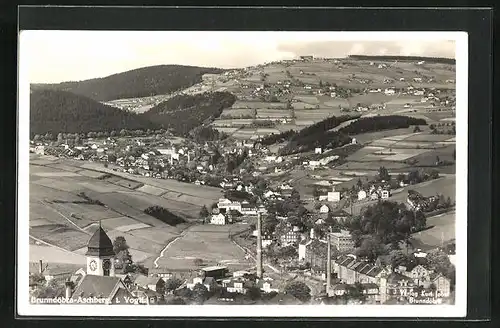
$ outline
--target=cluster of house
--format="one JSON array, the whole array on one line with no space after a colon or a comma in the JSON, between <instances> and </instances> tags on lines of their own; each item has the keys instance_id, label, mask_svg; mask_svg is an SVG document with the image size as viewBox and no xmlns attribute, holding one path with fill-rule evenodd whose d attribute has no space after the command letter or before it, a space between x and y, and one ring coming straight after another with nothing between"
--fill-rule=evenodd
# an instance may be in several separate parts
<instances>
[{"instance_id":1,"label":"cluster of house","mask_svg":"<svg viewBox=\"0 0 500 328\"><path fill-rule=\"evenodd\" d=\"M259 213L265 214L268 211L264 205L254 205L247 201L236 201L225 198L221 198L217 203L217 207L213 208L212 213L209 219L209 224L220 225L225 225L233 222L233 217L232 213L233 211L237 212L242 215L251 216L255 216Z\"/></svg>"},{"instance_id":2,"label":"cluster of house","mask_svg":"<svg viewBox=\"0 0 500 328\"><path fill-rule=\"evenodd\" d=\"M113 245L105 231L100 227L89 240L86 253L87 261L86 270L79 267L76 271L67 268L57 269L51 269L40 260L38 267L30 266L30 291L34 292L38 286L35 276L43 276L46 282L54 280L64 283L64 286L46 291L47 295L42 295L38 298L46 298L63 297L75 303L116 304L126 304L149 305L156 304L163 299L166 293L166 282L174 276L172 272L159 268L148 269L148 275L136 273L120 274L116 272ZM205 286L210 291L216 288L224 288L227 292L245 294L250 286L257 286L263 293L280 292L271 278L253 280L249 279L250 272L235 272L232 277L228 277L227 267L222 266L202 267L197 276L191 282L185 282L176 288L187 288L192 289L199 283Z\"/></svg>"},{"instance_id":3,"label":"cluster of house","mask_svg":"<svg viewBox=\"0 0 500 328\"><path fill-rule=\"evenodd\" d=\"M46 289L38 298L47 298L62 297L73 303L102 304L147 305L160 304L169 293L173 293L172 288L180 289L184 288L193 289L199 284L204 285L209 292L216 290L226 292L228 299L219 300L220 296L215 296L214 302L234 300L234 294L245 295L252 288L257 288L263 293L268 294L272 293L271 304L281 304L285 298L295 304L299 304L298 300L290 300L291 295L283 296L276 281L268 277L258 278L250 271L237 271L231 275L226 267L219 265L201 268L191 281L185 281L179 286L171 287L167 285L168 280L174 276L173 272L160 268L151 268L147 275L136 273L120 274L116 272L115 267L113 244L104 230L100 227L89 240L86 253L87 261L86 269L80 268L75 271L70 269L50 270L41 260L38 268L30 268L30 292L35 292L39 285L34 276L43 276L47 282L54 279L65 285L56 288Z\"/></svg>"},{"instance_id":4,"label":"cluster of house","mask_svg":"<svg viewBox=\"0 0 500 328\"><path fill-rule=\"evenodd\" d=\"M279 289L275 280L269 277L260 278L253 277L251 272L247 271L237 271L232 273L232 276L228 276L228 271L226 267L220 266L215 266L202 269L199 276L193 278L192 282L187 283L187 288L192 289L198 284L204 285L208 291L212 291L216 289L222 289L230 293L246 294L250 288L257 287L264 293L279 292Z\"/></svg>"},{"instance_id":5,"label":"cluster of house","mask_svg":"<svg viewBox=\"0 0 500 328\"><path fill-rule=\"evenodd\" d=\"M364 288L364 292L368 302L383 304L390 302L411 302L410 298L416 299L429 298L439 302L439 300L443 301L451 295L451 284L450 279L441 274L427 268L420 264L409 267L400 266L394 269L390 265L384 266L379 263L373 263L365 260L359 259L354 255L349 254L338 257L332 263L332 271L334 275L335 283L329 291L330 295L342 296L349 292L349 287L360 283Z\"/></svg>"},{"instance_id":6,"label":"cluster of house","mask_svg":"<svg viewBox=\"0 0 500 328\"><path fill-rule=\"evenodd\" d=\"M406 201L408 205L412 210L419 211L425 210L430 204L431 203L436 200L436 196L425 197L425 196L414 190L408 190L408 193Z\"/></svg>"},{"instance_id":7,"label":"cluster of house","mask_svg":"<svg viewBox=\"0 0 500 328\"><path fill-rule=\"evenodd\" d=\"M358 191L357 199L360 201L367 199L371 200L384 199L388 199L391 195L391 191L390 186L386 185L378 185L380 186L371 185L369 189L366 190L362 189Z\"/></svg>"}]
</instances>

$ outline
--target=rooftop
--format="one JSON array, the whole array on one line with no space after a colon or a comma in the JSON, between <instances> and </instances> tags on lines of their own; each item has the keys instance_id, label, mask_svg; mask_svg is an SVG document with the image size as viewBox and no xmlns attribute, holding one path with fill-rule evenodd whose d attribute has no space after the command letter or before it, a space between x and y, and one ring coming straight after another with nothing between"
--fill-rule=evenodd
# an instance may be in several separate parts
<instances>
[{"instance_id":1,"label":"rooftop","mask_svg":"<svg viewBox=\"0 0 500 328\"><path fill-rule=\"evenodd\" d=\"M115 254L113 248L113 244L108 236L101 226L100 224L99 227L93 235L89 240L88 245L88 252L84 255L99 256L114 256Z\"/></svg>"},{"instance_id":2,"label":"rooftop","mask_svg":"<svg viewBox=\"0 0 500 328\"><path fill-rule=\"evenodd\" d=\"M114 296L113 294L118 288L121 283L120 278L116 277L103 276L91 275L86 275L81 281L79 285L76 288L73 294L72 299L78 299L78 297L97 297L110 298Z\"/></svg>"}]
</instances>

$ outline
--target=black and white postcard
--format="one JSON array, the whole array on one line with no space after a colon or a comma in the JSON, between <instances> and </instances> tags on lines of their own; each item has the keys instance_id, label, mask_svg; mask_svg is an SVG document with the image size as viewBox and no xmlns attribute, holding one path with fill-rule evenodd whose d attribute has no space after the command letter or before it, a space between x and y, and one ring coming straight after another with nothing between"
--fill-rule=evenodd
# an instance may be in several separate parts
<instances>
[{"instance_id":1,"label":"black and white postcard","mask_svg":"<svg viewBox=\"0 0 500 328\"><path fill-rule=\"evenodd\" d=\"M23 30L19 37L19 134L17 307L20 315L208 317L463 317L466 313L467 283L467 251L468 37L466 32L316 32Z\"/></svg>"}]
</instances>

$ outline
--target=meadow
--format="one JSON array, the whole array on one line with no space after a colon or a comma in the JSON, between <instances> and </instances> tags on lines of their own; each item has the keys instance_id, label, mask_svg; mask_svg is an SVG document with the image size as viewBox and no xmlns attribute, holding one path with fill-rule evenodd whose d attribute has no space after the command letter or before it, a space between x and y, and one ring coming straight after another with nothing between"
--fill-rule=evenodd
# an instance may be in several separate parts
<instances>
[{"instance_id":1,"label":"meadow","mask_svg":"<svg viewBox=\"0 0 500 328\"><path fill-rule=\"evenodd\" d=\"M413 247L422 249L424 251L437 247L439 247L446 243L455 239L456 213L454 211L427 218L427 225L428 229L413 234L411 240Z\"/></svg>"},{"instance_id":2,"label":"meadow","mask_svg":"<svg viewBox=\"0 0 500 328\"><path fill-rule=\"evenodd\" d=\"M158 266L176 270L194 270L198 268L194 263L194 259L202 259L205 265L215 265L219 264L228 266L232 270L247 268L249 264L245 257L245 252L233 243L229 237L230 233L246 230L249 225L242 225L238 224L222 226L210 225L206 224L191 227L179 238L170 245L158 262Z\"/></svg>"},{"instance_id":3,"label":"meadow","mask_svg":"<svg viewBox=\"0 0 500 328\"><path fill-rule=\"evenodd\" d=\"M85 164L68 160L44 160L39 158L37 162L47 166L30 165L30 236L51 245L46 247L45 259L53 261L60 252L67 252L68 261L85 253L87 242L100 221L112 240L118 236L124 236L136 261L142 261L157 255L163 248L166 243L174 238L180 233L182 226L172 227L142 212L149 206L158 205L169 209L173 212L187 219L196 218L202 205L209 205L219 198L220 189L177 182L162 181L157 179L149 179L134 181L141 177L134 177L109 170L92 163ZM86 203L84 198L77 196L83 191L87 197L101 201L105 206ZM34 259L40 257L40 249L33 246L30 250ZM109 173L118 174L101 180L97 178ZM97 174L87 174L93 171Z\"/></svg>"}]
</instances>

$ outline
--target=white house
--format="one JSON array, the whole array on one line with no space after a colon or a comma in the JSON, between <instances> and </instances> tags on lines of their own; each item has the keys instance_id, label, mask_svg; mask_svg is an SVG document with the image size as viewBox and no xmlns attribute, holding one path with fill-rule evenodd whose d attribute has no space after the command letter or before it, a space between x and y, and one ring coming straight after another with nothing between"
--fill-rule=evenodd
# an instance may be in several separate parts
<instances>
[{"instance_id":1,"label":"white house","mask_svg":"<svg viewBox=\"0 0 500 328\"><path fill-rule=\"evenodd\" d=\"M383 199L388 199L391 195L390 190L384 189L383 188L380 192L380 197Z\"/></svg>"},{"instance_id":2,"label":"white house","mask_svg":"<svg viewBox=\"0 0 500 328\"><path fill-rule=\"evenodd\" d=\"M340 192L334 190L330 192L328 192L327 197L328 201L331 202L336 202L340 201L341 197L341 196Z\"/></svg>"},{"instance_id":3,"label":"white house","mask_svg":"<svg viewBox=\"0 0 500 328\"><path fill-rule=\"evenodd\" d=\"M365 190L360 190L358 193L358 200L363 200L367 198L367 194Z\"/></svg>"},{"instance_id":4,"label":"white house","mask_svg":"<svg viewBox=\"0 0 500 328\"><path fill-rule=\"evenodd\" d=\"M279 188L282 190L292 190L293 188L290 184L286 183L282 184Z\"/></svg>"},{"instance_id":5,"label":"white house","mask_svg":"<svg viewBox=\"0 0 500 328\"><path fill-rule=\"evenodd\" d=\"M215 287L217 286L215 279L212 277L207 277L203 278L199 277L195 277L194 279L193 277L193 282L186 285L186 287L192 290L194 287L195 286L198 284L204 285L207 289L209 291Z\"/></svg>"},{"instance_id":6,"label":"white house","mask_svg":"<svg viewBox=\"0 0 500 328\"><path fill-rule=\"evenodd\" d=\"M316 148L315 149L315 154L321 154L322 152L322 148L320 147Z\"/></svg>"},{"instance_id":7,"label":"white house","mask_svg":"<svg viewBox=\"0 0 500 328\"><path fill-rule=\"evenodd\" d=\"M39 155L44 155L44 150L45 150L43 145L39 145L41 146L35 146L35 148L34 152Z\"/></svg>"},{"instance_id":8,"label":"white house","mask_svg":"<svg viewBox=\"0 0 500 328\"><path fill-rule=\"evenodd\" d=\"M384 93L387 95L393 95L395 94L395 90L393 89L385 89Z\"/></svg>"},{"instance_id":9,"label":"white house","mask_svg":"<svg viewBox=\"0 0 500 328\"><path fill-rule=\"evenodd\" d=\"M211 215L210 224L219 225L226 225L227 223L227 219L225 215L221 213L217 214Z\"/></svg>"},{"instance_id":10,"label":"white house","mask_svg":"<svg viewBox=\"0 0 500 328\"><path fill-rule=\"evenodd\" d=\"M241 203L236 201L234 201L234 202L228 199L219 199L217 205L219 209L224 209L227 211L235 210L241 212Z\"/></svg>"},{"instance_id":11,"label":"white house","mask_svg":"<svg viewBox=\"0 0 500 328\"><path fill-rule=\"evenodd\" d=\"M323 204L320 208L320 213L324 214L329 213L330 209L326 204Z\"/></svg>"},{"instance_id":12,"label":"white house","mask_svg":"<svg viewBox=\"0 0 500 328\"><path fill-rule=\"evenodd\" d=\"M279 292L279 288L276 285L271 278L267 277L257 281L257 285L264 293Z\"/></svg>"},{"instance_id":13,"label":"white house","mask_svg":"<svg viewBox=\"0 0 500 328\"><path fill-rule=\"evenodd\" d=\"M258 210L256 206L252 205L245 201L241 203L241 208L239 212L244 215L257 215Z\"/></svg>"},{"instance_id":14,"label":"white house","mask_svg":"<svg viewBox=\"0 0 500 328\"><path fill-rule=\"evenodd\" d=\"M227 291L231 293L235 293L246 294L248 286L247 282L244 278L240 277L235 277L237 278L227 279L222 281L222 285Z\"/></svg>"}]
</instances>

